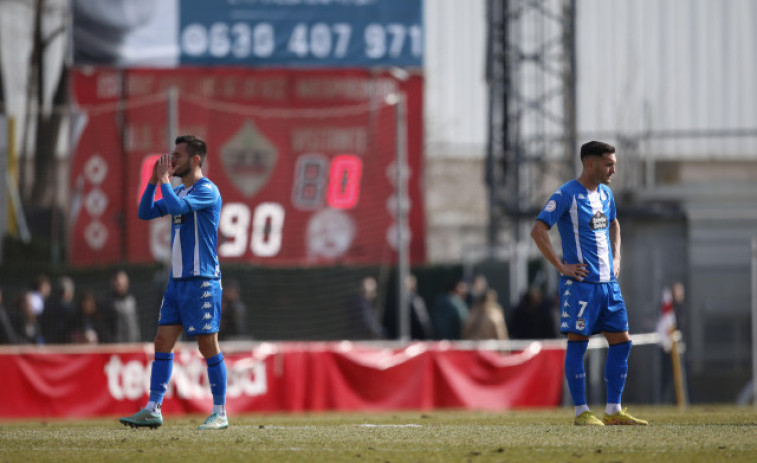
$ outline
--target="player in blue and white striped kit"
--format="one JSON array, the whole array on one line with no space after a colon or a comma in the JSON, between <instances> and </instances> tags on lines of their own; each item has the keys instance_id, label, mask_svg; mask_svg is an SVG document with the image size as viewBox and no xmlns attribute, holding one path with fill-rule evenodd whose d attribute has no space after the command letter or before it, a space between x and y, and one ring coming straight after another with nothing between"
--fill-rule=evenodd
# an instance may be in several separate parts
<instances>
[{"instance_id":1,"label":"player in blue and white striped kit","mask_svg":"<svg viewBox=\"0 0 757 463\"><path fill-rule=\"evenodd\" d=\"M161 305L157 333L154 340L155 356L151 371L150 396L147 406L132 416L119 419L123 424L134 427L159 427L162 423L161 404L171 376L175 345L182 332L196 336L199 350L206 360L209 381L214 403L212 413L198 429L204 430L228 428L225 406L227 378L225 364L218 340L222 294L220 269L217 252L217 241L222 199L217 186L203 175L202 166L208 153L205 141L191 135L176 137L174 153L164 155L155 163L152 175L139 204L138 216L145 221L171 214L173 220L171 243L172 268L167 288ZM174 189L169 182L172 176L180 177L182 183ZM161 200L153 201L159 184L163 196Z\"/></svg>"},{"instance_id":2,"label":"player in blue and white striped kit","mask_svg":"<svg viewBox=\"0 0 757 463\"><path fill-rule=\"evenodd\" d=\"M534 224L531 235L537 246L545 257L560 273L561 332L569 337L565 361L565 374L576 412L575 425L647 425L646 421L635 418L621 408L621 398L628 370L628 359L632 345L628 332L628 321L626 308L617 279L620 268L620 227L616 214L614 197L608 185L615 172L616 161L615 148L607 143L592 141L582 145L580 153L583 169L579 178L565 183L550 197ZM590 336L602 332L609 344L605 370L607 389L607 402L603 421L593 415L586 404L584 358ZM548 231L556 223L562 242L563 258L559 258L552 245Z\"/></svg>"}]
</instances>

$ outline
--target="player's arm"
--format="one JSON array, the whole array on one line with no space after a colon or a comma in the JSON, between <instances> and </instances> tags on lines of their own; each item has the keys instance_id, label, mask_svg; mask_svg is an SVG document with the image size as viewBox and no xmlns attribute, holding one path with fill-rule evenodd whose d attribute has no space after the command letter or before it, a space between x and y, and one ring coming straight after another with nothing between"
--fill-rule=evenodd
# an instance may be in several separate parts
<instances>
[{"instance_id":1,"label":"player's arm","mask_svg":"<svg viewBox=\"0 0 757 463\"><path fill-rule=\"evenodd\" d=\"M151 177L140 200L138 211L138 216L140 219L147 220L153 219L165 215L165 210L162 206L162 200L155 203L154 199L158 181L158 176L157 171L159 160L157 160L153 166Z\"/></svg>"},{"instance_id":2,"label":"player's arm","mask_svg":"<svg viewBox=\"0 0 757 463\"><path fill-rule=\"evenodd\" d=\"M613 270L615 278L618 278L620 269L621 255L621 235L619 222L617 218L610 223L609 231L611 247L613 258Z\"/></svg>"},{"instance_id":3,"label":"player's arm","mask_svg":"<svg viewBox=\"0 0 757 463\"><path fill-rule=\"evenodd\" d=\"M207 182L203 184L195 186L191 194L187 195L182 198L178 197L169 184L162 184L161 187L163 195L163 203L168 212L174 215L185 214L191 211L197 211L215 205L219 198L220 194L217 189L211 183Z\"/></svg>"},{"instance_id":4,"label":"player's arm","mask_svg":"<svg viewBox=\"0 0 757 463\"><path fill-rule=\"evenodd\" d=\"M540 220L536 220L531 232L531 237L543 255L558 271L561 275L571 277L581 282L588 274L585 263L570 264L562 262L555 251L549 236L549 226Z\"/></svg>"}]
</instances>

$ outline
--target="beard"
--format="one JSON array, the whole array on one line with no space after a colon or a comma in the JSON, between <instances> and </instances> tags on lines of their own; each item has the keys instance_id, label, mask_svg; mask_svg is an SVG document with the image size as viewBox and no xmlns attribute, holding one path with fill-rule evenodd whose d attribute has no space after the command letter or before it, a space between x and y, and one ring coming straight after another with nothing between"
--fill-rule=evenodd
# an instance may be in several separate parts
<instances>
[{"instance_id":1,"label":"beard","mask_svg":"<svg viewBox=\"0 0 757 463\"><path fill-rule=\"evenodd\" d=\"M173 171L173 176L178 177L183 177L189 173L191 169L187 166L182 167L178 166L176 166Z\"/></svg>"}]
</instances>

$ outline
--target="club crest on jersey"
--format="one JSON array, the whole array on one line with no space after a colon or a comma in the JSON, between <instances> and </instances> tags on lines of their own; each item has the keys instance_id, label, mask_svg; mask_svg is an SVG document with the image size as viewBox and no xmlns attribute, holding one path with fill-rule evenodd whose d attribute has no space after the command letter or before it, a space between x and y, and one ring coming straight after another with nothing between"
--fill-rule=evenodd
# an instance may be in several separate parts
<instances>
[{"instance_id":1,"label":"club crest on jersey","mask_svg":"<svg viewBox=\"0 0 757 463\"><path fill-rule=\"evenodd\" d=\"M553 200L549 200L545 206L544 209L544 211L549 212L553 212L556 208L556 202Z\"/></svg>"},{"instance_id":2,"label":"club crest on jersey","mask_svg":"<svg viewBox=\"0 0 757 463\"><path fill-rule=\"evenodd\" d=\"M599 230L604 229L608 227L608 220L606 215L602 211L598 211L592 217L590 221L590 228L593 230Z\"/></svg>"}]
</instances>

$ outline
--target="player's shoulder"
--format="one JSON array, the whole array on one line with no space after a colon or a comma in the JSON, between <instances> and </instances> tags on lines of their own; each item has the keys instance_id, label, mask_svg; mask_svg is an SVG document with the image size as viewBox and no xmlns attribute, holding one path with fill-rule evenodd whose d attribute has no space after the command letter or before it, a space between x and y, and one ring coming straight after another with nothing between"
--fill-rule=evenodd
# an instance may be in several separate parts
<instances>
[{"instance_id":1,"label":"player's shoulder","mask_svg":"<svg viewBox=\"0 0 757 463\"><path fill-rule=\"evenodd\" d=\"M561 186L555 191L554 195L569 197L574 195L584 190L583 188L577 180L574 179L567 182Z\"/></svg>"},{"instance_id":2,"label":"player's shoulder","mask_svg":"<svg viewBox=\"0 0 757 463\"><path fill-rule=\"evenodd\" d=\"M195 189L199 192L215 194L220 195L220 191L216 184L206 177L202 177L195 185Z\"/></svg>"}]
</instances>

